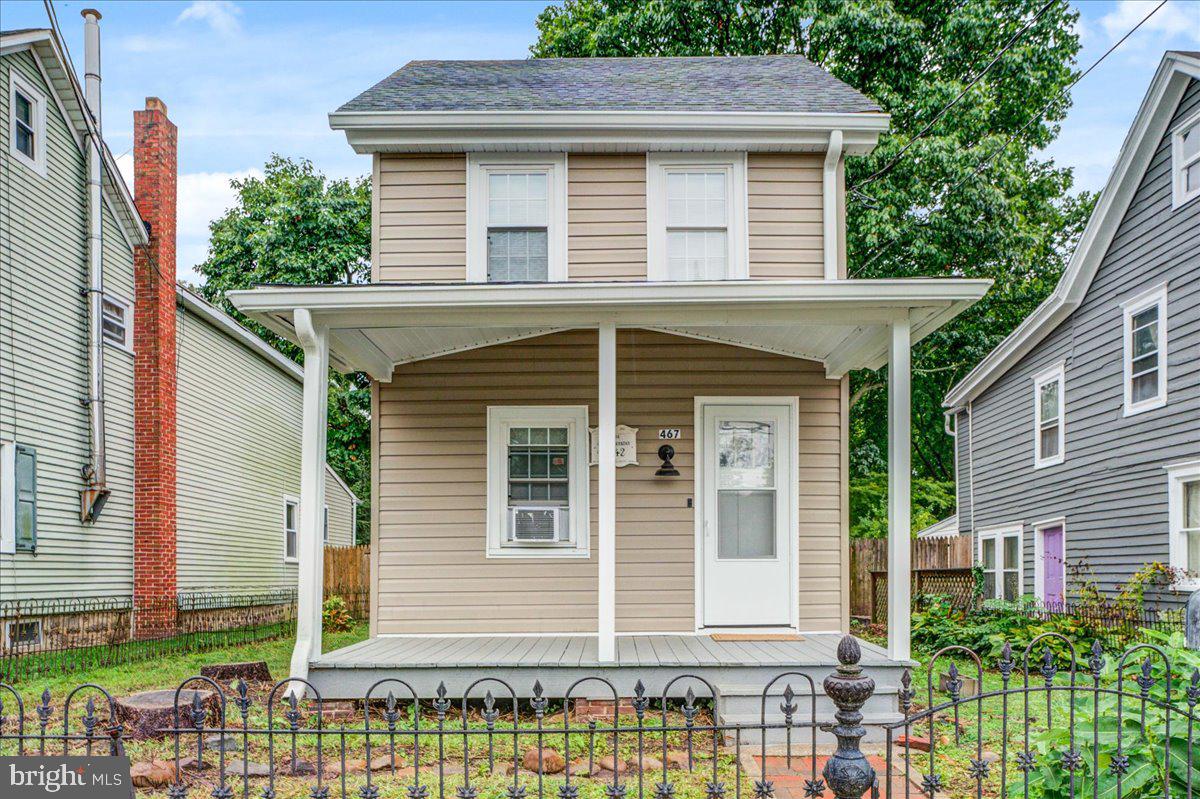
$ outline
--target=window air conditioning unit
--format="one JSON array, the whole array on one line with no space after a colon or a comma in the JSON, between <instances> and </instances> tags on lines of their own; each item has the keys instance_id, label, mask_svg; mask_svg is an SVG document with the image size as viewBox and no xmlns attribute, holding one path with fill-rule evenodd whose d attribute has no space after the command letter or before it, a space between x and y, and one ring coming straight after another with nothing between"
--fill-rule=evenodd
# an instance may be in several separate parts
<instances>
[{"instance_id":1,"label":"window air conditioning unit","mask_svg":"<svg viewBox=\"0 0 1200 799\"><path fill-rule=\"evenodd\" d=\"M524 543L553 543L568 540L568 518L569 509L565 507L518 506L509 508L509 523L510 539L515 542Z\"/></svg>"}]
</instances>

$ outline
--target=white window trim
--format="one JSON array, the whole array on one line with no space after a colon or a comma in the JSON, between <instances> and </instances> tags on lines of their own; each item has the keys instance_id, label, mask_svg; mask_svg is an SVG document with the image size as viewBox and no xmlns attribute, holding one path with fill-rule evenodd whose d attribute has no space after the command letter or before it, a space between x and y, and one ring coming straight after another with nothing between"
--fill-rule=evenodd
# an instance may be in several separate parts
<instances>
[{"instance_id":1,"label":"white window trim","mask_svg":"<svg viewBox=\"0 0 1200 799\"><path fill-rule=\"evenodd\" d=\"M47 175L46 148L46 130L47 98L39 89L14 70L10 70L10 85L9 100L10 114L9 149L14 159L43 177ZM16 95L18 90L33 102L32 118L34 131L34 157L32 160L16 147Z\"/></svg>"},{"instance_id":2,"label":"white window trim","mask_svg":"<svg viewBox=\"0 0 1200 799\"><path fill-rule=\"evenodd\" d=\"M1187 552L1183 529L1183 484L1200 478L1200 460L1166 466L1168 481L1169 565L1175 568L1187 570ZM1173 588L1178 591L1189 591L1200 590L1200 574L1174 582Z\"/></svg>"},{"instance_id":3,"label":"white window trim","mask_svg":"<svg viewBox=\"0 0 1200 799\"><path fill-rule=\"evenodd\" d=\"M298 563L300 524L299 518L300 506L300 501L298 497L290 496L285 496L283 499L282 523L283 539L283 557L284 563ZM296 508L295 518L296 524L296 554L289 556L288 553L287 538L288 534L287 519L287 509L289 504L294 504Z\"/></svg>"},{"instance_id":4,"label":"white window trim","mask_svg":"<svg viewBox=\"0 0 1200 799\"><path fill-rule=\"evenodd\" d=\"M590 475L588 463L588 406L576 406L489 406L487 410L487 497L486 558L590 558ZM508 506L507 463L508 429L513 426L544 426L567 425L570 450L570 541L556 544L505 544Z\"/></svg>"},{"instance_id":5,"label":"white window trim","mask_svg":"<svg viewBox=\"0 0 1200 799\"><path fill-rule=\"evenodd\" d=\"M467 223L466 250L467 282L487 283L487 224L488 214L487 177L490 172L502 172L514 167L524 170L544 171L548 176L547 236L548 282L560 282L568 279L567 249L567 153L469 153L467 157L466 191L467 197L466 217Z\"/></svg>"},{"instance_id":6,"label":"white window trim","mask_svg":"<svg viewBox=\"0 0 1200 799\"><path fill-rule=\"evenodd\" d=\"M1016 536L1018 540L1017 568L1018 580L1018 590L1017 599L1024 594L1024 523L1012 523L981 528L976 531L977 546L976 562L983 569L983 542L988 539L994 539L996 543L997 572L996 589L998 596L984 597L985 601L991 599L1003 599L1003 572L1012 570L1006 564L1001 565L1003 554L1003 542L1006 537Z\"/></svg>"},{"instance_id":7,"label":"white window trim","mask_svg":"<svg viewBox=\"0 0 1200 799\"><path fill-rule=\"evenodd\" d=\"M1066 591L1066 576L1067 529L1065 517L1061 516L1034 522L1032 526L1034 539L1034 594L1039 602L1045 602L1044 582L1044 567L1043 563L1044 549L1043 534L1045 530L1056 527L1061 527L1063 539L1063 572L1064 596Z\"/></svg>"},{"instance_id":8,"label":"white window trim","mask_svg":"<svg viewBox=\"0 0 1200 799\"><path fill-rule=\"evenodd\" d=\"M0 494L0 554L15 555L16 515L16 478L15 457L17 445L11 441L2 441L0 445L0 486L4 487Z\"/></svg>"},{"instance_id":9,"label":"white window trim","mask_svg":"<svg viewBox=\"0 0 1200 799\"><path fill-rule=\"evenodd\" d=\"M1066 414L1065 387L1065 362L1060 362L1033 377L1034 422L1033 433L1034 457L1034 468L1038 469L1063 463L1065 456L1065 418ZM1059 410L1058 429L1059 442L1058 453L1050 458L1041 457L1041 432L1042 424L1040 394L1042 387L1051 382L1057 382Z\"/></svg>"},{"instance_id":10,"label":"white window trim","mask_svg":"<svg viewBox=\"0 0 1200 799\"><path fill-rule=\"evenodd\" d=\"M322 546L329 546L330 527L329 529L330 509L328 504L324 504L323 509Z\"/></svg>"},{"instance_id":11,"label":"white window trim","mask_svg":"<svg viewBox=\"0 0 1200 799\"><path fill-rule=\"evenodd\" d=\"M1194 164L1200 163L1200 154L1193 157L1191 161L1185 163L1183 159L1182 146L1183 133L1193 127L1197 127L1197 135L1200 135L1200 111L1197 111L1178 125L1172 135L1172 208L1178 208L1200 196L1200 188L1188 193L1186 189L1185 176L1186 168Z\"/></svg>"},{"instance_id":12,"label":"white window trim","mask_svg":"<svg viewBox=\"0 0 1200 799\"><path fill-rule=\"evenodd\" d=\"M749 248L746 219L748 202L746 153L680 153L648 152L647 157L647 277L649 281L668 281L666 236L667 218L666 189L666 173L669 168L679 167L724 168L727 174L727 205L728 279L748 279Z\"/></svg>"},{"instance_id":13,"label":"white window trim","mask_svg":"<svg viewBox=\"0 0 1200 799\"><path fill-rule=\"evenodd\" d=\"M0 640L0 652L7 650L16 651L20 650L27 651L41 648L44 644L44 624L41 618L33 619L9 620L4 623L2 640ZM25 642L14 645L11 642L12 629L16 624L36 624L37 638L34 642Z\"/></svg>"},{"instance_id":14,"label":"white window trim","mask_svg":"<svg viewBox=\"0 0 1200 799\"><path fill-rule=\"evenodd\" d=\"M1122 345L1124 416L1130 416L1165 406L1167 401L1168 363L1167 319L1167 285L1163 283L1122 303ZM1133 316L1154 305L1158 305L1158 317L1157 321L1159 346L1158 355L1158 366L1159 372L1158 391L1156 396L1138 403L1132 401L1131 385L1132 373L1132 337L1131 322Z\"/></svg>"},{"instance_id":15,"label":"white window trim","mask_svg":"<svg viewBox=\"0 0 1200 799\"><path fill-rule=\"evenodd\" d=\"M116 295L105 293L104 300L122 308L124 312L124 322L125 332L124 341L119 343L110 339L106 336L102 336L104 342L108 345L124 351L133 355L134 331L134 311L132 303Z\"/></svg>"}]
</instances>

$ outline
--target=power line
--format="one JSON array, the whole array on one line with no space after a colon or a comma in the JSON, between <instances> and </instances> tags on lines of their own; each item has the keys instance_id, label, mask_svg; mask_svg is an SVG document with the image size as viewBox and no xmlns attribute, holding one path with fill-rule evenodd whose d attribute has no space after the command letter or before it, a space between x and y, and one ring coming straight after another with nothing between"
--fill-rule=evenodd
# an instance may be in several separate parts
<instances>
[{"instance_id":1,"label":"power line","mask_svg":"<svg viewBox=\"0 0 1200 799\"><path fill-rule=\"evenodd\" d=\"M1058 0L1049 0L1026 24L1023 28L1014 34L999 52L993 58L959 93L952 101L939 110L937 114L894 155L890 161L866 178L851 187L851 191L859 189L875 181L893 168L913 145L932 129L934 125L976 85L1000 59Z\"/></svg>"},{"instance_id":2,"label":"power line","mask_svg":"<svg viewBox=\"0 0 1200 799\"><path fill-rule=\"evenodd\" d=\"M929 215L940 210L946 197L963 186L967 181L974 178L1003 152L1026 130L1037 121L1065 94L1115 51L1169 1L1161 0L1156 6L1087 68L1060 90L1056 95L990 154L978 162L973 169L943 192L936 205L929 211ZM872 256L855 271L860 273L900 241L898 236L892 238L883 248L876 250ZM913 224L917 226L925 226L929 224L927 215L925 220Z\"/></svg>"}]
</instances>

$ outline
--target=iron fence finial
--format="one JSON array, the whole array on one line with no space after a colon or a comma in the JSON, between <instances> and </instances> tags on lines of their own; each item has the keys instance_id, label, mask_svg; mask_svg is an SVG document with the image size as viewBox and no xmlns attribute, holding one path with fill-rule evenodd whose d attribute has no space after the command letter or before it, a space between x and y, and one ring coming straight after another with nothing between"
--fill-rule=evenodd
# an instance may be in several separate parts
<instances>
[{"instance_id":1,"label":"iron fence finial","mask_svg":"<svg viewBox=\"0 0 1200 799\"><path fill-rule=\"evenodd\" d=\"M860 665L861 648L854 636L846 635L836 648L839 662L836 672L826 677L823 684L825 693L838 708L835 717L838 723L827 728L838 740L837 749L827 762L823 771L825 781L837 799L859 799L875 784L876 773L861 750L861 740L867 732L862 724L863 717L861 709L874 693L875 683L872 678L864 674Z\"/></svg>"}]
</instances>

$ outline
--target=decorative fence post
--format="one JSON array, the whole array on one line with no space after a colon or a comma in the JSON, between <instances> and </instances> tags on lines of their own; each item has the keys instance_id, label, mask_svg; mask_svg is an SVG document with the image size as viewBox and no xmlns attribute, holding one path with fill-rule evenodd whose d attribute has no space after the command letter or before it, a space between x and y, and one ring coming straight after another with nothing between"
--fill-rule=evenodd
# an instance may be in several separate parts
<instances>
[{"instance_id":1,"label":"decorative fence post","mask_svg":"<svg viewBox=\"0 0 1200 799\"><path fill-rule=\"evenodd\" d=\"M864 674L858 664L861 658L861 648L853 636L847 635L840 642L837 651L839 665L836 672L826 677L823 684L826 695L834 702L838 709L835 715L838 724L827 727L838 739L837 749L827 762L823 771L824 779L837 799L860 799L875 784L876 773L861 750L860 743L866 732L861 723L863 718L861 708L874 693L875 684L872 678Z\"/></svg>"},{"instance_id":2,"label":"decorative fence post","mask_svg":"<svg viewBox=\"0 0 1200 799\"><path fill-rule=\"evenodd\" d=\"M1200 650L1200 590L1196 590L1191 596L1185 608L1185 629L1187 646L1191 649Z\"/></svg>"}]
</instances>

